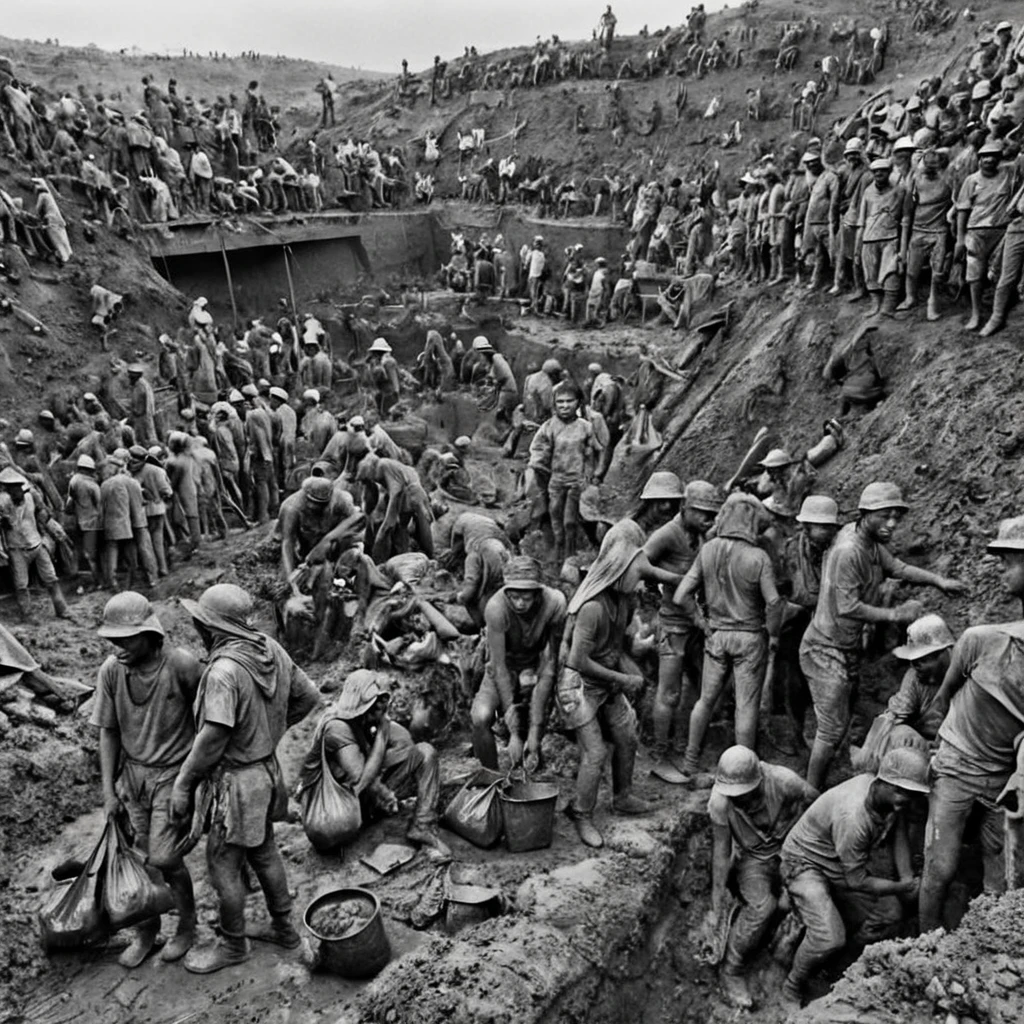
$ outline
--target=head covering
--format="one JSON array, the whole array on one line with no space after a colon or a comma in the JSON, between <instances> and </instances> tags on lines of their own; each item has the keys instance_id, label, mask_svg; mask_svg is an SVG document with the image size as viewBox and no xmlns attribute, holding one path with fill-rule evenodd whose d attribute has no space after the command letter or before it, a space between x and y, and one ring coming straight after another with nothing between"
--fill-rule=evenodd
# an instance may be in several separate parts
<instances>
[{"instance_id":1,"label":"head covering","mask_svg":"<svg viewBox=\"0 0 1024 1024\"><path fill-rule=\"evenodd\" d=\"M91 456L84 454L79 456L76 464L76 468L84 470L95 470L96 466L95 462Z\"/></svg>"},{"instance_id":2,"label":"head covering","mask_svg":"<svg viewBox=\"0 0 1024 1024\"><path fill-rule=\"evenodd\" d=\"M244 401L244 397L240 391L236 389L231 389L228 396L228 402L231 404L236 404Z\"/></svg>"},{"instance_id":3,"label":"head covering","mask_svg":"<svg viewBox=\"0 0 1024 1024\"><path fill-rule=\"evenodd\" d=\"M320 399L320 394L318 390L312 388L304 391L303 394L303 401L309 401L319 405Z\"/></svg>"},{"instance_id":4,"label":"head covering","mask_svg":"<svg viewBox=\"0 0 1024 1024\"><path fill-rule=\"evenodd\" d=\"M844 155L859 154L863 152L864 145L862 140L858 137L854 137L847 141L844 150Z\"/></svg>"},{"instance_id":5,"label":"head covering","mask_svg":"<svg viewBox=\"0 0 1024 1024\"><path fill-rule=\"evenodd\" d=\"M681 482L676 474L670 471L655 471L648 479L640 496L642 500L677 500L685 497Z\"/></svg>"},{"instance_id":6,"label":"head covering","mask_svg":"<svg viewBox=\"0 0 1024 1024\"><path fill-rule=\"evenodd\" d=\"M504 568L504 585L506 589L531 590L540 589L543 585L541 569L537 560L529 556L521 555L510 558Z\"/></svg>"},{"instance_id":7,"label":"head covering","mask_svg":"<svg viewBox=\"0 0 1024 1024\"><path fill-rule=\"evenodd\" d=\"M382 337L377 337L372 343L368 350L368 353L388 353L392 352L392 348L388 342Z\"/></svg>"},{"instance_id":8,"label":"head covering","mask_svg":"<svg viewBox=\"0 0 1024 1024\"><path fill-rule=\"evenodd\" d=\"M130 375L143 375L145 372L145 367L140 363L132 363L127 368L127 373Z\"/></svg>"},{"instance_id":9,"label":"head covering","mask_svg":"<svg viewBox=\"0 0 1024 1024\"><path fill-rule=\"evenodd\" d=\"M895 141L893 148L893 152L901 152L912 151L917 148L912 138L908 136L902 136Z\"/></svg>"},{"instance_id":10,"label":"head covering","mask_svg":"<svg viewBox=\"0 0 1024 1024\"><path fill-rule=\"evenodd\" d=\"M133 461L140 462L145 461L148 455L148 452L146 448L140 445L134 445L128 450L129 458Z\"/></svg>"},{"instance_id":11,"label":"head covering","mask_svg":"<svg viewBox=\"0 0 1024 1024\"><path fill-rule=\"evenodd\" d=\"M125 591L109 599L104 608L101 625L97 629L98 635L106 639L120 639L137 636L142 633L152 632L164 637L165 632L149 601L143 595L133 591Z\"/></svg>"},{"instance_id":12,"label":"head covering","mask_svg":"<svg viewBox=\"0 0 1024 1024\"><path fill-rule=\"evenodd\" d=\"M716 513L721 509L722 499L718 490L713 484L702 480L695 480L687 483L684 489L684 497L686 506L698 510Z\"/></svg>"},{"instance_id":13,"label":"head covering","mask_svg":"<svg viewBox=\"0 0 1024 1024\"><path fill-rule=\"evenodd\" d=\"M18 470L11 466L9 466L0 471L0 485L11 486L23 486L27 484L27 480Z\"/></svg>"},{"instance_id":14,"label":"head covering","mask_svg":"<svg viewBox=\"0 0 1024 1024\"><path fill-rule=\"evenodd\" d=\"M760 524L765 521L765 511L761 502L751 495L741 492L734 492L727 497L719 513L717 533L719 538L743 540L753 545L757 543Z\"/></svg>"},{"instance_id":15,"label":"head covering","mask_svg":"<svg viewBox=\"0 0 1024 1024\"><path fill-rule=\"evenodd\" d=\"M269 391L269 395L282 401L287 403L289 396L286 390L277 386L272 386Z\"/></svg>"},{"instance_id":16,"label":"head covering","mask_svg":"<svg viewBox=\"0 0 1024 1024\"><path fill-rule=\"evenodd\" d=\"M830 497L823 495L810 495L804 499L796 520L801 523L831 525L839 525L839 509L837 503Z\"/></svg>"},{"instance_id":17,"label":"head covering","mask_svg":"<svg viewBox=\"0 0 1024 1024\"><path fill-rule=\"evenodd\" d=\"M357 718L369 711L380 697L390 698L390 691L386 688L387 677L380 673L367 669L357 669L347 676L339 696L329 707L327 715L331 717L346 720Z\"/></svg>"},{"instance_id":18,"label":"head covering","mask_svg":"<svg viewBox=\"0 0 1024 1024\"><path fill-rule=\"evenodd\" d=\"M34 441L34 434L30 429L22 428L18 432L15 438L14 444L19 447L28 447L33 445Z\"/></svg>"},{"instance_id":19,"label":"head covering","mask_svg":"<svg viewBox=\"0 0 1024 1024\"><path fill-rule=\"evenodd\" d=\"M472 443L468 435L460 435L453 443L456 448L464 449L468 449Z\"/></svg>"},{"instance_id":20,"label":"head covering","mask_svg":"<svg viewBox=\"0 0 1024 1024\"><path fill-rule=\"evenodd\" d=\"M585 578L568 604L568 613L575 616L582 606L616 584L641 553L645 538L643 531L633 520L625 519L614 525L604 537L597 557L591 565Z\"/></svg>"},{"instance_id":21,"label":"head covering","mask_svg":"<svg viewBox=\"0 0 1024 1024\"><path fill-rule=\"evenodd\" d=\"M479 335L474 338L472 344L473 350L483 352L494 351L492 344L485 336Z\"/></svg>"},{"instance_id":22,"label":"head covering","mask_svg":"<svg viewBox=\"0 0 1024 1024\"><path fill-rule=\"evenodd\" d=\"M987 551L994 553L1009 551L1024 551L1024 515L1002 520L999 525L996 539L987 545Z\"/></svg>"},{"instance_id":23,"label":"head covering","mask_svg":"<svg viewBox=\"0 0 1024 1024\"><path fill-rule=\"evenodd\" d=\"M259 396L258 388L252 382L242 386L241 393L243 397L254 398Z\"/></svg>"},{"instance_id":24,"label":"head covering","mask_svg":"<svg viewBox=\"0 0 1024 1024\"><path fill-rule=\"evenodd\" d=\"M882 171L890 171L892 168L892 162L887 158L877 158L870 163L869 168L872 172L881 170Z\"/></svg>"},{"instance_id":25,"label":"head covering","mask_svg":"<svg viewBox=\"0 0 1024 1024\"><path fill-rule=\"evenodd\" d=\"M1001 142L997 140L990 140L983 144L978 151L978 156L993 155L1001 157L1003 154L1003 147Z\"/></svg>"},{"instance_id":26,"label":"head covering","mask_svg":"<svg viewBox=\"0 0 1024 1024\"><path fill-rule=\"evenodd\" d=\"M903 660L914 661L940 651L954 647L955 639L950 629L942 617L935 613L922 616L909 625L907 631L907 643L897 647L892 652L894 656Z\"/></svg>"},{"instance_id":27,"label":"head covering","mask_svg":"<svg viewBox=\"0 0 1024 1024\"><path fill-rule=\"evenodd\" d=\"M187 614L210 629L226 635L249 640L258 639L263 635L251 627L250 621L253 611L253 600L247 592L235 584L220 583L207 588L196 602L182 597L180 601Z\"/></svg>"},{"instance_id":28,"label":"head covering","mask_svg":"<svg viewBox=\"0 0 1024 1024\"><path fill-rule=\"evenodd\" d=\"M49 422L55 422L55 417L52 411L45 409L39 413L37 418L41 420L45 420Z\"/></svg>"},{"instance_id":29,"label":"head covering","mask_svg":"<svg viewBox=\"0 0 1024 1024\"><path fill-rule=\"evenodd\" d=\"M301 490L303 495L307 500L319 504L328 504L333 492L333 484L324 477L309 477L302 482Z\"/></svg>"}]
</instances>

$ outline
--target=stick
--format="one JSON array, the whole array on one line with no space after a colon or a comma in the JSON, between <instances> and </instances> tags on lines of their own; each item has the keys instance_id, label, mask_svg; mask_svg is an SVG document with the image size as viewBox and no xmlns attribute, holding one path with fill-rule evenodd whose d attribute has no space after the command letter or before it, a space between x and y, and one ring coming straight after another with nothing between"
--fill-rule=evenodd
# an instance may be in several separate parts
<instances>
[{"instance_id":1,"label":"stick","mask_svg":"<svg viewBox=\"0 0 1024 1024\"><path fill-rule=\"evenodd\" d=\"M726 493L730 492L738 480L742 478L763 457L768 445L768 427L762 426L758 431L750 448L740 463L735 473L727 482L725 486Z\"/></svg>"}]
</instances>

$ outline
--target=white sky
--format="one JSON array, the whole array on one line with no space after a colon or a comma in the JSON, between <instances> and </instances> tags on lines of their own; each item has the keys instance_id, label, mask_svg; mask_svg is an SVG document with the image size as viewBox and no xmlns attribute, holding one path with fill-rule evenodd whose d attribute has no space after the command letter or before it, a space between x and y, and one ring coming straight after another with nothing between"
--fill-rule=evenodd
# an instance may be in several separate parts
<instances>
[{"instance_id":1,"label":"white sky","mask_svg":"<svg viewBox=\"0 0 1024 1024\"><path fill-rule=\"evenodd\" d=\"M5 5L0 34L17 39L57 38L65 45L95 44L107 50L136 46L147 52L179 52L183 46L204 53L214 49L232 54L251 49L266 54L281 54L373 70L398 72L403 55L415 71L429 65L435 52L446 58L461 53L465 45L476 45L480 52L532 42L538 34L545 37L554 33L565 39L587 39L605 7L602 0L440 0L367 0L361 4L348 0L219 0L172 0L168 3L133 0L13 0ZM632 0L628 3L613 3L621 34L635 34L645 22L651 30L683 22L692 0ZM709 12L725 6L725 0L704 0Z\"/></svg>"}]
</instances>

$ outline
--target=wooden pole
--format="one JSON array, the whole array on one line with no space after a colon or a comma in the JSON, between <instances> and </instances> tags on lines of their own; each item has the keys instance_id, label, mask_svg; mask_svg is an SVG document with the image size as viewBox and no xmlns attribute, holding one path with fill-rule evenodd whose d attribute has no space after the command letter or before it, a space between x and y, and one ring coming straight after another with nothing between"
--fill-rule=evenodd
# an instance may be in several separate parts
<instances>
[{"instance_id":1,"label":"wooden pole","mask_svg":"<svg viewBox=\"0 0 1024 1024\"><path fill-rule=\"evenodd\" d=\"M288 246L282 246L282 250L286 271L293 314L295 321L296 332L298 332L298 312L289 259L288 258Z\"/></svg>"},{"instance_id":2,"label":"wooden pole","mask_svg":"<svg viewBox=\"0 0 1024 1024\"><path fill-rule=\"evenodd\" d=\"M233 329L237 330L238 322L238 313L233 288L231 273L226 249L222 235L220 235L220 242L222 255L232 308L233 316Z\"/></svg>"}]
</instances>

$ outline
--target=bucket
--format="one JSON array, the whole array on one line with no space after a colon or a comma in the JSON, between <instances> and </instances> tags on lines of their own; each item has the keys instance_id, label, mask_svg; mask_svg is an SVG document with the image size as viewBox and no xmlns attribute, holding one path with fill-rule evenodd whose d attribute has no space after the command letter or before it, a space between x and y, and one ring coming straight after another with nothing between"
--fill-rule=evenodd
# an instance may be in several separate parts
<instances>
[{"instance_id":1,"label":"bucket","mask_svg":"<svg viewBox=\"0 0 1024 1024\"><path fill-rule=\"evenodd\" d=\"M385 932L378 898L370 891L355 887L333 890L318 897L308 905L303 916L303 924L320 943L318 963L324 970L346 978L358 979L371 977L379 973L391 958L391 949ZM361 901L372 909L372 914L362 927L341 937L326 935L314 928L311 921L318 912L347 901Z\"/></svg>"},{"instance_id":2,"label":"bucket","mask_svg":"<svg viewBox=\"0 0 1024 1024\"><path fill-rule=\"evenodd\" d=\"M521 852L549 847L552 843L555 809L559 787L550 783L527 782L515 782L498 791L504 822L505 839L508 850L512 852Z\"/></svg>"}]
</instances>

